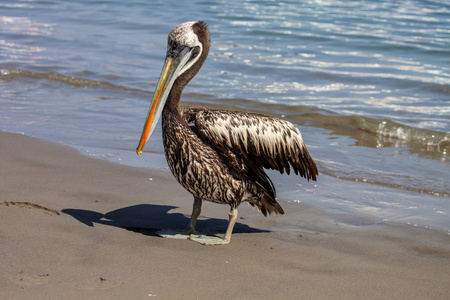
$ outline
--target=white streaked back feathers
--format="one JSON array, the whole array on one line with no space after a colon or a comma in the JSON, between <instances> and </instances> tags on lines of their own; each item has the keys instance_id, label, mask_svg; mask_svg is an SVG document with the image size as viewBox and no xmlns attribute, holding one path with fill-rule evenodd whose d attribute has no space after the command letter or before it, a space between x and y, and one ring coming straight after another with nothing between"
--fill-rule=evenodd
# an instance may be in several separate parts
<instances>
[{"instance_id":1,"label":"white streaked back feathers","mask_svg":"<svg viewBox=\"0 0 450 300\"><path fill-rule=\"evenodd\" d=\"M289 174L289 164L293 168L295 172L309 179L314 179L317 174L317 169L315 164L309 154L303 141L301 133L292 123L282 120L257 114L216 110L204 110L196 114L196 127L200 134L205 137L208 142L213 144L217 147L226 148L239 155L243 153L250 154L263 160L264 167L278 170L283 173L285 169Z\"/></svg>"}]
</instances>

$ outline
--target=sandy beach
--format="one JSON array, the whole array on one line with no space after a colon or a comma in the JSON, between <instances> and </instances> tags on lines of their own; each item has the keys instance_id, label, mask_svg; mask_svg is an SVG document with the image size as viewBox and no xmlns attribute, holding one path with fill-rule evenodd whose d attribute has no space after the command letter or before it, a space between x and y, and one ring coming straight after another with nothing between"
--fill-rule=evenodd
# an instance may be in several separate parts
<instances>
[{"instance_id":1,"label":"sandy beach","mask_svg":"<svg viewBox=\"0 0 450 300\"><path fill-rule=\"evenodd\" d=\"M224 246L204 246L191 241L164 239L155 234L156 230L164 228L183 228L188 223L193 199L175 180L169 172L128 167L80 155L76 150L22 135L0 132L1 147L0 190L0 213L1 223L0 242L1 264L0 299L364 299L447 299L450 294L450 238L446 233L410 226L381 223L373 225L350 228L334 225L330 214L312 207L282 203L287 216L273 216L266 218L245 204L240 207L238 220L231 244ZM229 207L205 202L198 228L221 233L226 227ZM301 231L276 231L269 229L293 216L303 220Z\"/></svg>"}]
</instances>

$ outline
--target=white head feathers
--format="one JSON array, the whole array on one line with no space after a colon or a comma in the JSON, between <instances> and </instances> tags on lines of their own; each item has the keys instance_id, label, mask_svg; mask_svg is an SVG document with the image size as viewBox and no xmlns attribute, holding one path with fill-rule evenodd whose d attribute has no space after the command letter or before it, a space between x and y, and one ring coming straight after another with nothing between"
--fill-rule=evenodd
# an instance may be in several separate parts
<instances>
[{"instance_id":1,"label":"white head feathers","mask_svg":"<svg viewBox=\"0 0 450 300\"><path fill-rule=\"evenodd\" d=\"M188 47L192 48L198 46L202 46L199 40L197 35L194 33L193 26L198 21L193 21L189 22L186 22L179 25L172 30L169 35L169 40L177 41L180 45L188 46Z\"/></svg>"},{"instance_id":2,"label":"white head feathers","mask_svg":"<svg viewBox=\"0 0 450 300\"><path fill-rule=\"evenodd\" d=\"M178 76L182 75L185 71L192 67L197 61L201 55L203 51L203 45L199 40L197 34L194 32L193 27L198 21L192 21L190 22L186 22L179 25L172 30L169 35L169 42L168 49L171 48L170 41L175 41L181 46L186 46L192 49L198 46L199 50L199 54L193 59L188 62L179 72Z\"/></svg>"}]
</instances>

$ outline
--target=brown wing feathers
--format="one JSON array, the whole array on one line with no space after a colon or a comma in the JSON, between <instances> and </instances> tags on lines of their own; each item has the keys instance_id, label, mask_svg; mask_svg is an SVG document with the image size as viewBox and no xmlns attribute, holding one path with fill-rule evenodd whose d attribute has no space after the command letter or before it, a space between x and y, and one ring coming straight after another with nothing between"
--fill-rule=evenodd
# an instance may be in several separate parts
<instances>
[{"instance_id":1,"label":"brown wing feathers","mask_svg":"<svg viewBox=\"0 0 450 300\"><path fill-rule=\"evenodd\" d=\"M196 127L200 134L206 138L208 142L218 147L230 149L239 156L245 154L251 156L251 159L256 160L263 168L277 170L282 173L290 174L290 166L295 173L308 179L316 180L318 173L317 168L313 160L310 156L302 139L300 131L292 124L286 121L261 115L237 112L214 110L202 110L196 114Z\"/></svg>"}]
</instances>

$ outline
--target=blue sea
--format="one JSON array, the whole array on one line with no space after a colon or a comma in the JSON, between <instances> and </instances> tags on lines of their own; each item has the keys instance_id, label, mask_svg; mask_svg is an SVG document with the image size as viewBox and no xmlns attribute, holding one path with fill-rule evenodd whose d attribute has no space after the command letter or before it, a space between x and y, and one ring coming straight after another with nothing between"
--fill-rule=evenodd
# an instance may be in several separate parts
<instances>
[{"instance_id":1,"label":"blue sea","mask_svg":"<svg viewBox=\"0 0 450 300\"><path fill-rule=\"evenodd\" d=\"M300 1L170 1L50 1L4 1L0 1L0 130L19 133L74 147L84 154L116 163L147 168L168 170L163 153L160 126L155 130L140 158L135 153L148 107L164 61L168 32L181 22L203 19L210 27L212 46L209 57L201 71L187 87L182 100L184 104L261 113L289 120L299 127L310 152L318 164L320 175L316 183L308 183L299 178L273 175L280 201L301 202L338 214L365 214L377 220L403 223L450 232L450 2L440 0L382 1L342 1L322 0Z\"/></svg>"}]
</instances>

